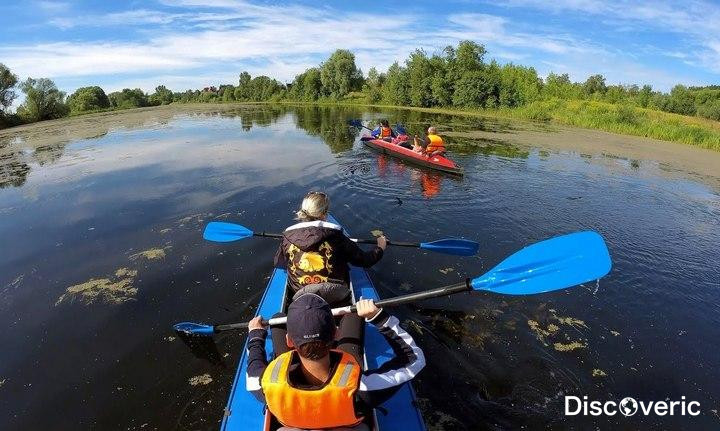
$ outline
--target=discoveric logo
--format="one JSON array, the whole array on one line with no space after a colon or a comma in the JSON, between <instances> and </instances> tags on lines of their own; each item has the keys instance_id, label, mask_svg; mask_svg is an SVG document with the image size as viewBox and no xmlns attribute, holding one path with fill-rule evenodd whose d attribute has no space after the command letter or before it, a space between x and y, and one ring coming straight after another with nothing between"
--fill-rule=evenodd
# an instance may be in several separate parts
<instances>
[{"instance_id":1,"label":"discoveric logo","mask_svg":"<svg viewBox=\"0 0 720 431\"><path fill-rule=\"evenodd\" d=\"M613 416L619 413L629 418L639 412L646 416L653 414L659 416L672 416L676 415L685 416L685 415L696 416L700 415L700 403L696 401L687 401L685 396L681 396L681 401L638 401L631 397L625 397L618 402L614 401L589 401L587 396L580 397L574 396L565 396L565 410L564 412L566 416L584 415L599 416L604 415Z\"/></svg>"}]
</instances>

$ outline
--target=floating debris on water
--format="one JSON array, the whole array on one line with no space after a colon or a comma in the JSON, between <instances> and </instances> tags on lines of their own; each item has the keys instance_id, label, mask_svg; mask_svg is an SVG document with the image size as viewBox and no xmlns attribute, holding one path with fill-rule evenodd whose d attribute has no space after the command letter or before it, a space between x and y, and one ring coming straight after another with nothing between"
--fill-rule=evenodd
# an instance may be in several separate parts
<instances>
[{"instance_id":1,"label":"floating debris on water","mask_svg":"<svg viewBox=\"0 0 720 431\"><path fill-rule=\"evenodd\" d=\"M163 248L153 248L134 254L130 256L130 260L135 260L141 257L149 260L153 260L162 259L166 257L166 250L170 249L172 246L167 246Z\"/></svg>"},{"instance_id":2,"label":"floating debris on water","mask_svg":"<svg viewBox=\"0 0 720 431\"><path fill-rule=\"evenodd\" d=\"M416 401L419 409L421 410L423 419L425 420L427 431L444 431L446 430L462 428L462 422L454 417L437 409L430 405L430 400L423 398L418 398Z\"/></svg>"},{"instance_id":3,"label":"floating debris on water","mask_svg":"<svg viewBox=\"0 0 720 431\"><path fill-rule=\"evenodd\" d=\"M575 341L574 342L568 343L554 343L553 347L554 345L555 350L564 352L566 351L570 351L578 349L586 348L587 344L582 343Z\"/></svg>"},{"instance_id":4,"label":"floating debris on water","mask_svg":"<svg viewBox=\"0 0 720 431\"><path fill-rule=\"evenodd\" d=\"M138 272L127 268L119 268L112 277L108 278L91 279L83 283L71 286L67 288L65 293L59 297L55 304L56 306L66 301L74 302L77 299L87 305L97 302L101 302L109 304L121 304L125 302L134 300L138 289L133 287L132 284Z\"/></svg>"},{"instance_id":5,"label":"floating debris on water","mask_svg":"<svg viewBox=\"0 0 720 431\"><path fill-rule=\"evenodd\" d=\"M7 379L1 379L0 382L0 387L1 387L6 383Z\"/></svg>"},{"instance_id":6,"label":"floating debris on water","mask_svg":"<svg viewBox=\"0 0 720 431\"><path fill-rule=\"evenodd\" d=\"M379 237L384 235L383 231L378 229L375 229L370 231L373 236L375 237Z\"/></svg>"},{"instance_id":7,"label":"floating debris on water","mask_svg":"<svg viewBox=\"0 0 720 431\"><path fill-rule=\"evenodd\" d=\"M409 329L413 329L414 330L421 335L424 335L424 331L420 325L416 322L414 320L408 319L404 321L405 326Z\"/></svg>"},{"instance_id":8,"label":"floating debris on water","mask_svg":"<svg viewBox=\"0 0 720 431\"><path fill-rule=\"evenodd\" d=\"M444 274L448 274L450 272L454 271L454 268L450 267L442 269L439 269L440 272Z\"/></svg>"},{"instance_id":9,"label":"floating debris on water","mask_svg":"<svg viewBox=\"0 0 720 431\"><path fill-rule=\"evenodd\" d=\"M595 368L597 369L593 369L592 374L593 377L606 377L607 375L605 371Z\"/></svg>"},{"instance_id":10,"label":"floating debris on water","mask_svg":"<svg viewBox=\"0 0 720 431\"><path fill-rule=\"evenodd\" d=\"M163 339L169 342L171 342L175 340L177 338L173 336L168 336Z\"/></svg>"},{"instance_id":11,"label":"floating debris on water","mask_svg":"<svg viewBox=\"0 0 720 431\"><path fill-rule=\"evenodd\" d=\"M206 373L201 375L195 376L189 379L189 381L190 385L194 386L201 385L206 385L212 382L213 380L210 375L211 374Z\"/></svg>"},{"instance_id":12,"label":"floating debris on water","mask_svg":"<svg viewBox=\"0 0 720 431\"><path fill-rule=\"evenodd\" d=\"M560 323L578 328L579 327L588 328L584 321L570 317L557 316L555 309L551 309L552 317L559 321Z\"/></svg>"},{"instance_id":13,"label":"floating debris on water","mask_svg":"<svg viewBox=\"0 0 720 431\"><path fill-rule=\"evenodd\" d=\"M173 229L169 228L166 228L159 231L160 234L164 234L168 233Z\"/></svg>"},{"instance_id":14,"label":"floating debris on water","mask_svg":"<svg viewBox=\"0 0 720 431\"><path fill-rule=\"evenodd\" d=\"M412 284L408 282L404 282L400 284L399 289L403 291L410 291L412 287Z\"/></svg>"},{"instance_id":15,"label":"floating debris on water","mask_svg":"<svg viewBox=\"0 0 720 431\"><path fill-rule=\"evenodd\" d=\"M545 337L549 336L556 333L559 329L558 325L552 324L548 325L547 329L543 329L537 321L533 320L528 320L527 323L531 330L535 332L536 336L544 345L548 345L546 341L545 342Z\"/></svg>"},{"instance_id":16,"label":"floating debris on water","mask_svg":"<svg viewBox=\"0 0 720 431\"><path fill-rule=\"evenodd\" d=\"M610 330L610 333L614 336L618 336L621 334L618 331Z\"/></svg>"}]
</instances>

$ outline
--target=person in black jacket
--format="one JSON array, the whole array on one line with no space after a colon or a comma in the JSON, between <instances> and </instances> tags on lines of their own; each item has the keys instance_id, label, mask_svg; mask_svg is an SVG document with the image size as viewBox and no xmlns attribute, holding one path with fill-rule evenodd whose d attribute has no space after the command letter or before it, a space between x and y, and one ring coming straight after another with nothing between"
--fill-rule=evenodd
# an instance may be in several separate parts
<instances>
[{"instance_id":1,"label":"person in black jacket","mask_svg":"<svg viewBox=\"0 0 720 431\"><path fill-rule=\"evenodd\" d=\"M295 293L294 298L304 293L315 293L332 305L346 302L350 294L349 283L349 264L366 268L370 267L381 259L387 244L385 236L377 237L377 246L366 252L344 234L341 226L326 221L330 203L328 195L321 192L310 192L304 198L300 209L297 213L297 219L301 222L287 228L274 259L275 267L286 269L289 285Z\"/></svg>"},{"instance_id":2,"label":"person in black jacket","mask_svg":"<svg viewBox=\"0 0 720 431\"><path fill-rule=\"evenodd\" d=\"M274 360L269 363L264 349L267 332L263 326L262 317L258 316L249 322L248 361L246 376L246 387L284 426L282 430L316 429L369 430L362 419L372 415L372 409L385 402L406 382L415 377L425 365L425 356L410 335L400 326L397 318L376 307L372 300L359 300L356 304L357 312L343 316L340 327L336 328L330 307L323 299L314 294L303 294L288 307L287 328L273 327ZM363 320L377 327L388 343L395 356L377 369L362 370L362 354L345 341L347 337L343 327L348 319L364 326ZM282 345L274 341L279 330L283 336Z\"/></svg>"}]
</instances>

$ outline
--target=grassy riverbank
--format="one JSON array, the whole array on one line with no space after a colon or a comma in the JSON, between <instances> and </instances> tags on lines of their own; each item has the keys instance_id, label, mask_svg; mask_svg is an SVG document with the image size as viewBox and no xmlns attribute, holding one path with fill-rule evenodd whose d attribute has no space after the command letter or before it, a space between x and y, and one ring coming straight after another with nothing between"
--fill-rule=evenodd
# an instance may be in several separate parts
<instances>
[{"instance_id":1,"label":"grassy riverbank","mask_svg":"<svg viewBox=\"0 0 720 431\"><path fill-rule=\"evenodd\" d=\"M315 102L307 103L287 101L279 103L295 105L356 106L382 108L404 109L434 113L476 116L486 116L516 119L571 126L604 131L625 135L638 136L691 145L713 150L720 151L720 122L692 116L687 116L631 106L593 101L588 101L553 99L544 101L537 101L523 107L494 109L473 109L448 107L440 108L426 108L363 103L361 98L351 96L340 102Z\"/></svg>"}]
</instances>

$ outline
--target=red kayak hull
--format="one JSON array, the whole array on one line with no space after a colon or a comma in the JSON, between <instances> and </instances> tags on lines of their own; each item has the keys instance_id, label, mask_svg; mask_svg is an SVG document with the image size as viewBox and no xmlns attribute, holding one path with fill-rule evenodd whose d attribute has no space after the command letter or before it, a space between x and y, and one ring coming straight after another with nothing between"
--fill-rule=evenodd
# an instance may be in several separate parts
<instances>
[{"instance_id":1,"label":"red kayak hull","mask_svg":"<svg viewBox=\"0 0 720 431\"><path fill-rule=\"evenodd\" d=\"M361 140L367 145L386 154L406 161L421 166L457 175L463 175L463 169L450 159L442 156L435 156L429 157L402 146L378 139L370 140Z\"/></svg>"}]
</instances>

